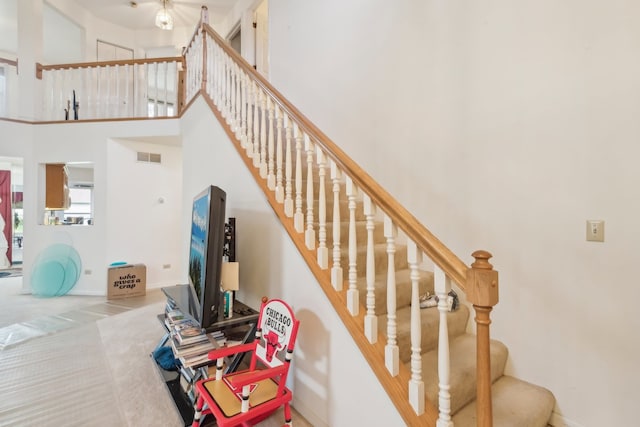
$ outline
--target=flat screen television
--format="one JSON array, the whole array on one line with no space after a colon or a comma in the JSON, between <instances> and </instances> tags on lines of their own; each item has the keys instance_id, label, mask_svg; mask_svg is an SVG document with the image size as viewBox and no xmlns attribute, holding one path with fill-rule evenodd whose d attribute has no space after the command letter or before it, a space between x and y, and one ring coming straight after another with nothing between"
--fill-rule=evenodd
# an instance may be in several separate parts
<instances>
[{"instance_id":1,"label":"flat screen television","mask_svg":"<svg viewBox=\"0 0 640 427\"><path fill-rule=\"evenodd\" d=\"M220 291L221 270L223 255L225 224L226 193L221 189L215 186L209 186L194 197L192 211L191 236L189 254L189 282L193 287L199 303L197 318L203 328L207 328L221 319L223 298Z\"/></svg>"}]
</instances>

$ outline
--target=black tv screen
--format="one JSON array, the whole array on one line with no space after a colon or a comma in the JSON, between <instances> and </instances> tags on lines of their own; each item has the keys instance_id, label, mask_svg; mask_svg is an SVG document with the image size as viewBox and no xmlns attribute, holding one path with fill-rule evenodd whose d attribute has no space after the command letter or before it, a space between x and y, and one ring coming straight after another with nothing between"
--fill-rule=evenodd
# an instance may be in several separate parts
<instances>
[{"instance_id":1,"label":"black tv screen","mask_svg":"<svg viewBox=\"0 0 640 427\"><path fill-rule=\"evenodd\" d=\"M194 197L192 211L191 236L189 255L189 280L195 291L199 304L198 320L203 328L207 328L217 321L222 312L221 307L222 300L221 296L220 283L221 268L223 256L225 217L226 193L218 187L210 186Z\"/></svg>"}]
</instances>

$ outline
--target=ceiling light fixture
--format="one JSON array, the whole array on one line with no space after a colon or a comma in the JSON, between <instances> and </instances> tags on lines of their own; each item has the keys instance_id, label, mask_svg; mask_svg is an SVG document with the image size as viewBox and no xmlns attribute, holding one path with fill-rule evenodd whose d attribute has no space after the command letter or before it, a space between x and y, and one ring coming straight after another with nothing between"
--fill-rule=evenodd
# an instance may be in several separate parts
<instances>
[{"instance_id":1,"label":"ceiling light fixture","mask_svg":"<svg viewBox=\"0 0 640 427\"><path fill-rule=\"evenodd\" d=\"M155 20L155 25L160 28L164 30L173 30L173 18L169 13L167 9L167 4L168 0L162 0L163 7L157 12Z\"/></svg>"}]
</instances>

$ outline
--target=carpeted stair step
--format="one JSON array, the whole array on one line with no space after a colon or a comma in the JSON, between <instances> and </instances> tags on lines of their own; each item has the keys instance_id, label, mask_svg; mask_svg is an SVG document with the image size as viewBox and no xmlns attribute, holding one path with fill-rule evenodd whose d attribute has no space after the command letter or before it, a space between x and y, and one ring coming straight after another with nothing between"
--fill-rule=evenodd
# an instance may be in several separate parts
<instances>
[{"instance_id":1,"label":"carpeted stair step","mask_svg":"<svg viewBox=\"0 0 640 427\"><path fill-rule=\"evenodd\" d=\"M464 334L450 341L450 375L451 411L453 415L469 403L476 399L476 335ZM425 386L425 394L431 402L438 402L438 377L437 348L422 355L422 373ZM506 346L499 341L491 340L490 345L491 369L491 381L494 382L503 375L508 353Z\"/></svg>"},{"instance_id":2,"label":"carpeted stair step","mask_svg":"<svg viewBox=\"0 0 640 427\"><path fill-rule=\"evenodd\" d=\"M387 245L384 243L374 244L374 256L376 271L382 272L386 272L388 263ZM366 275L366 267L367 245L362 243L357 245L356 258L356 271L358 277ZM394 263L396 271L404 270L408 268L407 257L407 249L405 244L396 244L394 258ZM343 270L344 281L348 280L349 266L349 250L348 245L341 246L341 266ZM332 261L331 249L328 244L329 250L329 260ZM328 266L331 267L332 263L331 261Z\"/></svg>"},{"instance_id":3,"label":"carpeted stair step","mask_svg":"<svg viewBox=\"0 0 640 427\"><path fill-rule=\"evenodd\" d=\"M366 221L356 221L356 241L358 245L367 245L368 233ZM385 243L386 239L384 236L383 222L374 222L373 238L375 243ZM349 231L349 221L344 221L340 223L340 235L341 247L348 247ZM333 248L333 225L328 219L326 226L327 240L326 240L328 248ZM319 232L319 226L316 220L314 227L317 236Z\"/></svg>"},{"instance_id":4,"label":"carpeted stair step","mask_svg":"<svg viewBox=\"0 0 640 427\"><path fill-rule=\"evenodd\" d=\"M439 312L436 307L420 309L421 319L421 345L423 356L433 350L437 348L439 329ZM400 354L399 353L401 363L409 363L411 355L411 344L410 325L411 307L408 306L396 311L397 332L396 337L398 343ZM469 317L469 310L467 306L462 305L456 311L447 313L447 322L450 342L465 333L466 327ZM378 329L383 335L387 336L387 316L383 315L378 317Z\"/></svg>"},{"instance_id":5,"label":"carpeted stair step","mask_svg":"<svg viewBox=\"0 0 640 427\"><path fill-rule=\"evenodd\" d=\"M551 416L555 403L555 398L550 391L542 387L508 376L501 376L492 386L493 427L546 427ZM477 426L476 409L476 401L474 400L453 416L454 426L459 427L473 427Z\"/></svg>"},{"instance_id":6,"label":"carpeted stair step","mask_svg":"<svg viewBox=\"0 0 640 427\"><path fill-rule=\"evenodd\" d=\"M407 269L396 271L396 309L399 310L410 305L411 301L412 283L410 275L411 271ZM387 310L387 273L378 273L375 279L375 314L378 315L386 314ZM433 273L427 271L419 270L419 294L421 295L427 292L433 294ZM362 276L357 279L358 287L360 294L359 298L362 305L366 307L366 301L367 289L366 276Z\"/></svg>"}]
</instances>

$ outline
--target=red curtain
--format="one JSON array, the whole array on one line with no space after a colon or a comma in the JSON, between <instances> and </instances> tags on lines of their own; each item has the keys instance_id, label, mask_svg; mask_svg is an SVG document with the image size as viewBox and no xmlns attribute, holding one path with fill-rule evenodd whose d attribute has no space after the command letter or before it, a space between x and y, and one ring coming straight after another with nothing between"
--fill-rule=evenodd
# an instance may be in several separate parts
<instances>
[{"instance_id":1,"label":"red curtain","mask_svg":"<svg viewBox=\"0 0 640 427\"><path fill-rule=\"evenodd\" d=\"M5 223L4 232L5 237L8 243L7 257L10 263L12 263L12 229L11 206L11 172L6 170L0 170L0 197L1 201L0 206L0 214L4 220Z\"/></svg>"}]
</instances>

